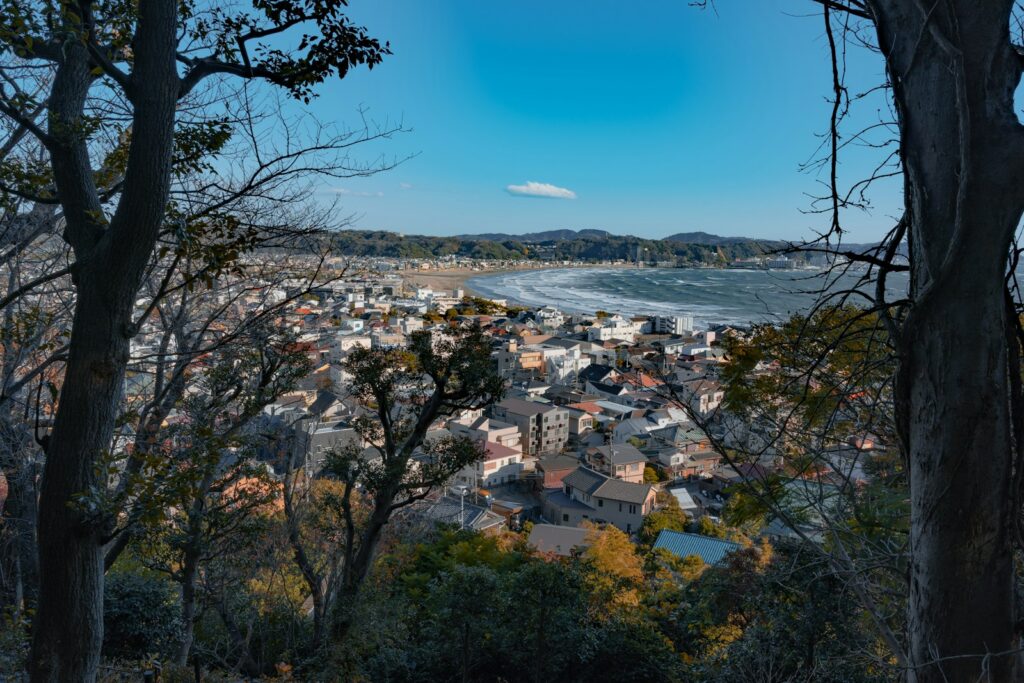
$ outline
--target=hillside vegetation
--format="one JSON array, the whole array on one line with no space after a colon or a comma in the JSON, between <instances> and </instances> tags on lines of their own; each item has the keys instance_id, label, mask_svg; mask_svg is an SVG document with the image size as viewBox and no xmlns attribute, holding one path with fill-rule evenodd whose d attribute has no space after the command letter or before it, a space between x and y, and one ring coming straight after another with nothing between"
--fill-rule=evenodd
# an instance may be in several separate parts
<instances>
[{"instance_id":1,"label":"hillside vegetation","mask_svg":"<svg viewBox=\"0 0 1024 683\"><path fill-rule=\"evenodd\" d=\"M452 256L487 259L586 260L635 260L639 247L644 260L701 263L714 263L763 254L784 248L785 243L776 241L759 241L746 238L720 238L704 233L691 233L701 238L688 242L673 237L664 239L645 239L632 236L615 235L601 231L585 230L577 232L560 230L517 236L499 234L441 237L418 235L405 235L384 231L361 231L347 230L333 233L329 237L333 250L344 255L403 258L434 258Z\"/></svg>"}]
</instances>

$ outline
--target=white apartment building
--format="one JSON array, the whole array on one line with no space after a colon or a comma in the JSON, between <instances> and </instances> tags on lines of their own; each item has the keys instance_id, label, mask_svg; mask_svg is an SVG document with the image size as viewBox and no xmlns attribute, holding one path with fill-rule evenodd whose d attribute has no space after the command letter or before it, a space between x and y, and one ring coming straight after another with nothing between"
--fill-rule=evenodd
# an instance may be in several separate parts
<instances>
[{"instance_id":1,"label":"white apartment building","mask_svg":"<svg viewBox=\"0 0 1024 683\"><path fill-rule=\"evenodd\" d=\"M694 321L692 315L681 315L677 316L654 316L652 320L654 333L661 334L685 335L690 333L694 328Z\"/></svg>"}]
</instances>

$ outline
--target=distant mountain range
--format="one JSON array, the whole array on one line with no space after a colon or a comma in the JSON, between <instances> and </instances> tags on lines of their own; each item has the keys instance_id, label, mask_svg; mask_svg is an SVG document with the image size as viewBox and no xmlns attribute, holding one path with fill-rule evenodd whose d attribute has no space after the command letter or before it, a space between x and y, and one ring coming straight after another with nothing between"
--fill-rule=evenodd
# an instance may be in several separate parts
<instances>
[{"instance_id":1,"label":"distant mountain range","mask_svg":"<svg viewBox=\"0 0 1024 683\"><path fill-rule=\"evenodd\" d=\"M576 230L562 229L518 235L499 233L445 236L404 235L383 231L339 231L324 235L335 252L346 255L415 258L458 256L485 259L536 260L573 260L586 261L619 260L633 261L640 253L645 260L686 264L721 264L735 259L767 254L786 247L784 242L735 237L722 237L703 232L681 233L662 239L649 239L592 229Z\"/></svg>"},{"instance_id":2,"label":"distant mountain range","mask_svg":"<svg viewBox=\"0 0 1024 683\"><path fill-rule=\"evenodd\" d=\"M663 241L676 242L691 244L697 244L715 246L756 242L761 243L776 243L776 240L761 240L745 237L733 237L716 235L701 231L694 232L677 233L664 238Z\"/></svg>"},{"instance_id":3,"label":"distant mountain range","mask_svg":"<svg viewBox=\"0 0 1024 683\"><path fill-rule=\"evenodd\" d=\"M489 241L500 242L513 241L527 243L539 243L578 239L595 240L613 238L632 237L614 234L604 230L594 229L558 229L517 235L506 233L486 233L458 235L454 238L469 241ZM745 237L720 236L701 231L674 234L660 239L660 241L711 246L729 245L747 243L782 243L775 240L761 240Z\"/></svg>"},{"instance_id":4,"label":"distant mountain range","mask_svg":"<svg viewBox=\"0 0 1024 683\"><path fill-rule=\"evenodd\" d=\"M496 233L487 233L456 235L455 238L470 241L493 241L498 242L513 241L535 243L563 240L584 239L603 239L614 235L608 231L595 229L583 229L579 230L565 229L551 230L524 234Z\"/></svg>"}]
</instances>

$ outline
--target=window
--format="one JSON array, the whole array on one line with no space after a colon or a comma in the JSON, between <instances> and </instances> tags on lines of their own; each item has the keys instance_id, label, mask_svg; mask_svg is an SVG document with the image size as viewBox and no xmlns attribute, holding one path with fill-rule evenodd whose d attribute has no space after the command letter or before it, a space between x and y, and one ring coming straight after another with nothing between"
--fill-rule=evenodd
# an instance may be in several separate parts
<instances>
[{"instance_id":1,"label":"window","mask_svg":"<svg viewBox=\"0 0 1024 683\"><path fill-rule=\"evenodd\" d=\"M603 499L598 499L598 505L599 507L603 507Z\"/></svg>"},{"instance_id":2,"label":"window","mask_svg":"<svg viewBox=\"0 0 1024 683\"><path fill-rule=\"evenodd\" d=\"M635 514L636 512L636 505L630 505L629 508L629 513L631 514Z\"/></svg>"},{"instance_id":3,"label":"window","mask_svg":"<svg viewBox=\"0 0 1024 683\"><path fill-rule=\"evenodd\" d=\"M564 522L568 522L569 520L569 515L564 513L563 513L562 517L562 521Z\"/></svg>"},{"instance_id":4,"label":"window","mask_svg":"<svg viewBox=\"0 0 1024 683\"><path fill-rule=\"evenodd\" d=\"M619 512L622 512L622 505L623 504L619 503Z\"/></svg>"}]
</instances>

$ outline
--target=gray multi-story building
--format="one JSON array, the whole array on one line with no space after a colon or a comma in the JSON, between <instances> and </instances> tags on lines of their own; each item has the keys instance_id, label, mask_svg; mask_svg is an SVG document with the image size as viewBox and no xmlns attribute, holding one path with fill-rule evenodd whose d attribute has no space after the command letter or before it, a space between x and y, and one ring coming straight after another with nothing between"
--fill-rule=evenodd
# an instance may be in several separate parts
<instances>
[{"instance_id":1,"label":"gray multi-story building","mask_svg":"<svg viewBox=\"0 0 1024 683\"><path fill-rule=\"evenodd\" d=\"M297 463L302 463L308 476L316 476L322 469L329 454L343 449L362 446L362 440L353 428L344 420L336 418L328 421L321 421L314 418L299 420L293 427L295 437L293 443Z\"/></svg>"},{"instance_id":2,"label":"gray multi-story building","mask_svg":"<svg viewBox=\"0 0 1024 683\"><path fill-rule=\"evenodd\" d=\"M491 407L491 415L494 419L517 426L522 436L521 442L524 454L535 456L560 452L565 446L568 439L568 430L569 414L565 408L549 404L525 400L518 398L508 398Z\"/></svg>"}]
</instances>

